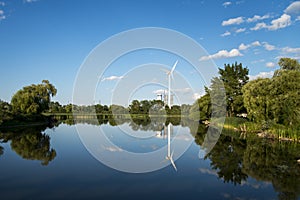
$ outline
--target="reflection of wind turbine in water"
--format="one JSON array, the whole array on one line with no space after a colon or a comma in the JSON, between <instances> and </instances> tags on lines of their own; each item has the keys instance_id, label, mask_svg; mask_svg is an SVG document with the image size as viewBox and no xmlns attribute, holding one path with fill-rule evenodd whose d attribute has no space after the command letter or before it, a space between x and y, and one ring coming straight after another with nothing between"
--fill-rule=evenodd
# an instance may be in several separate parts
<instances>
[{"instance_id":1,"label":"reflection of wind turbine in water","mask_svg":"<svg viewBox=\"0 0 300 200\"><path fill-rule=\"evenodd\" d=\"M178 62L178 59L174 64L171 70L169 71L164 70L168 76L168 105L170 109L171 107L171 77L173 80L173 73Z\"/></svg>"},{"instance_id":2,"label":"reflection of wind turbine in water","mask_svg":"<svg viewBox=\"0 0 300 200\"><path fill-rule=\"evenodd\" d=\"M169 123L168 126L168 136L167 134L168 140L168 146L166 159L169 160L170 160L171 163L176 171L177 171L177 169L173 159L173 157L174 149L171 154L171 123Z\"/></svg>"}]
</instances>

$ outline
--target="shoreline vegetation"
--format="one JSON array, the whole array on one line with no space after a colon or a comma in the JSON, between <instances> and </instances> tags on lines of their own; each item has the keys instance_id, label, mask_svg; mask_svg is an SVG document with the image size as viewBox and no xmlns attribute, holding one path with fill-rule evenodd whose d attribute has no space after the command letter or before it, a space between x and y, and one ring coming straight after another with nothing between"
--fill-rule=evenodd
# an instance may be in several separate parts
<instances>
[{"instance_id":1,"label":"shoreline vegetation","mask_svg":"<svg viewBox=\"0 0 300 200\"><path fill-rule=\"evenodd\" d=\"M205 87L205 94L201 97L192 105L174 105L170 107L160 100L133 100L127 108L120 105L76 105L72 104L62 105L58 102L51 101L51 97L56 96L57 90L48 80L43 80L41 84L26 86L19 90L12 98L10 103L6 102L0 100L0 129L7 127L24 126L44 124L52 124L61 119L78 119L82 120L92 118L103 120L109 119L114 122L117 119L146 120L148 122L153 118L164 118L167 124L171 121L167 119L174 118L178 122L178 118L184 118L195 121L199 124L203 123L208 126L221 126L219 117L227 116L222 130L240 133L241 137L246 137L253 134L259 137L283 141L289 141L300 142L300 65L297 60L289 58L281 58L279 61L280 70L276 70L272 78L260 78L249 81L249 70L241 64L235 63L231 65L225 64L224 69L219 68L219 77L214 77L211 81L210 87Z\"/></svg>"}]
</instances>

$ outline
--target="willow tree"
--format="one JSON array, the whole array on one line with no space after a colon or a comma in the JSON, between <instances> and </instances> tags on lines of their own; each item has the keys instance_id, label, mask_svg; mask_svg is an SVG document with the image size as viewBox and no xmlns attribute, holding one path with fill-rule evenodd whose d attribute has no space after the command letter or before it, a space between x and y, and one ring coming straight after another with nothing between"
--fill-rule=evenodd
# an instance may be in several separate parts
<instances>
[{"instance_id":1,"label":"willow tree","mask_svg":"<svg viewBox=\"0 0 300 200\"><path fill-rule=\"evenodd\" d=\"M270 117L271 112L270 108L271 102L270 92L271 86L271 79L266 78L264 79L261 78L251 81L244 86L242 90L243 94L244 102L244 106L246 107L248 114L248 118L252 119L252 120L260 122L263 121L267 121Z\"/></svg>"},{"instance_id":2,"label":"willow tree","mask_svg":"<svg viewBox=\"0 0 300 200\"><path fill-rule=\"evenodd\" d=\"M269 99L270 103L270 107L274 121L281 124L287 125L291 125L300 124L300 71L291 70L287 70L280 73L280 76L273 77L270 91L270 97Z\"/></svg>"},{"instance_id":3,"label":"willow tree","mask_svg":"<svg viewBox=\"0 0 300 200\"><path fill-rule=\"evenodd\" d=\"M55 87L47 80L43 80L41 84L36 84L38 85L33 84L29 86L24 87L15 94L12 98L11 103L14 113L31 114L39 114L49 109L49 105L51 98L52 97L56 95L57 91Z\"/></svg>"},{"instance_id":4,"label":"willow tree","mask_svg":"<svg viewBox=\"0 0 300 200\"><path fill-rule=\"evenodd\" d=\"M280 59L279 64L281 68L275 72L274 76L270 79L259 79L251 81L244 86L242 90L243 92L244 106L245 106L250 117L254 120L258 122L262 122L271 120L276 123L286 125L300 125L300 70L296 67L300 65L297 60L289 59Z\"/></svg>"}]
</instances>

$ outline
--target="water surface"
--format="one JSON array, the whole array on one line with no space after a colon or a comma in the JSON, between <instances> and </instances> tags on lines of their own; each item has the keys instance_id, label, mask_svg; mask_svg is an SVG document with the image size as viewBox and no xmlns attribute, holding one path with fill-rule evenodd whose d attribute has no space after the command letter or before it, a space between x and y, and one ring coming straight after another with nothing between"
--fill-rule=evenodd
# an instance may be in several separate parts
<instances>
[{"instance_id":1,"label":"water surface","mask_svg":"<svg viewBox=\"0 0 300 200\"><path fill-rule=\"evenodd\" d=\"M166 167L156 171L147 173L127 173L115 170L101 163L90 154L81 141L74 124L70 122L61 123L54 127L50 128L42 126L15 128L1 131L0 156L0 189L1 199L160 199L164 198L183 199L300 199L300 167L297 161L300 155L300 144L264 140L251 137L246 139L240 138L237 133L223 132L213 150L203 158L200 155L207 128L185 121L180 123L174 123L172 130L173 134L180 128L188 133L192 137L191 145L183 155L175 161L177 172L169 161ZM164 124L158 125L146 123L124 123L120 125L136 134L142 134L150 136L143 139L124 134L119 127L112 123L101 124L101 127L111 141L122 149L138 153L145 153L163 148L168 144ZM100 126L87 123L79 124L88 130ZM171 138L175 136L171 134Z\"/></svg>"}]
</instances>

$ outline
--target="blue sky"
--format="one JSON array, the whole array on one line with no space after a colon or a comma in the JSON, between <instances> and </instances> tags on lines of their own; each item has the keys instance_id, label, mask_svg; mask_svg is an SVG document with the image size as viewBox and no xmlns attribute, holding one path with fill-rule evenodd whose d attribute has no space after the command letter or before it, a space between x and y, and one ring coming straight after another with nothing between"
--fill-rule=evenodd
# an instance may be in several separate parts
<instances>
[{"instance_id":1,"label":"blue sky","mask_svg":"<svg viewBox=\"0 0 300 200\"><path fill-rule=\"evenodd\" d=\"M80 66L91 50L104 40L120 32L135 28L148 27L161 27L176 30L192 38L205 48L209 55L200 57L199 60L213 59L218 67L223 67L225 63L241 62L249 68L251 77L264 76L271 76L273 71L278 69L277 62L280 57L289 57L300 59L300 2L285 0L240 0L236 1L206 0L179 0L150 1L144 0L136 1L96 0L0 0L0 65L1 69L0 82L0 99L9 101L14 93L23 86L35 83L40 83L43 79L47 79L56 86L59 94L53 99L64 104L72 101L73 84ZM102 76L102 82L110 92L118 80L122 78L124 71L116 67ZM191 76L195 88L194 95L187 103L191 103L196 96L202 93L203 86L201 82L197 83ZM98 94L95 101L101 101L101 103L110 103L105 94ZM188 69L178 65L177 71L188 76ZM161 63L165 65L172 65L175 61L171 59L161 59ZM157 98L154 92L145 92L145 98ZM157 57L156 62L161 58L167 58L167 53ZM130 68L128 60L124 59L123 64ZM140 62L143 63L143 56L138 53Z\"/></svg>"}]
</instances>

